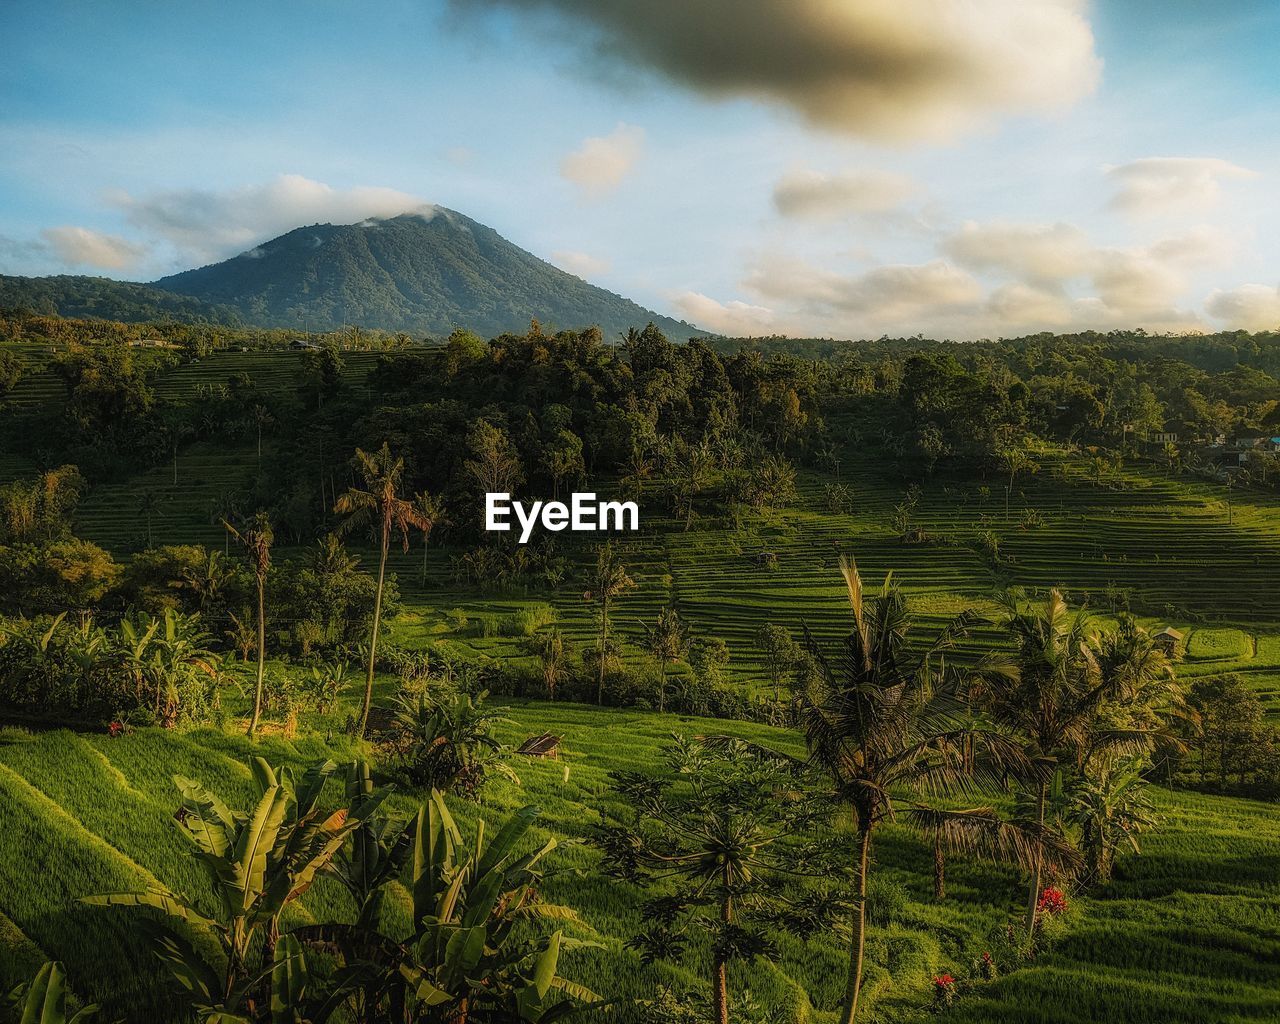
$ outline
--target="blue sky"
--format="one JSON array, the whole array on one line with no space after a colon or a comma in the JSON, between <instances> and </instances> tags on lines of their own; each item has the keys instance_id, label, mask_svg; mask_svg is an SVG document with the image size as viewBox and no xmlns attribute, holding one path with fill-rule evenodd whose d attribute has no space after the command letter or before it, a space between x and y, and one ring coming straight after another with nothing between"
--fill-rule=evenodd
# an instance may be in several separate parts
<instances>
[{"instance_id":1,"label":"blue sky","mask_svg":"<svg viewBox=\"0 0 1280 1024\"><path fill-rule=\"evenodd\" d=\"M547 260L653 307L732 334L781 332L853 337L917 333L966 338L1033 331L1142 326L1154 330L1280 327L1280 211L1272 198L1280 168L1280 4L1257 2L1084 3L1079 0L971 0L961 21L951 0L646 0L461 0L409 3L7 2L0 9L0 273L91 273L142 280L231 255L303 222L358 220L438 203L467 213Z\"/></svg>"}]
</instances>

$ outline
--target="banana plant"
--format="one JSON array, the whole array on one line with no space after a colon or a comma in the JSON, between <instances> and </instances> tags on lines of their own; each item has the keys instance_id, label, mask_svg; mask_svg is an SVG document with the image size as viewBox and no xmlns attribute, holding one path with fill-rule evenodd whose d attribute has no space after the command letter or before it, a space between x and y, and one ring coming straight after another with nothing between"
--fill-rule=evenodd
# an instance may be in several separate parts
<instances>
[{"instance_id":1,"label":"banana plant","mask_svg":"<svg viewBox=\"0 0 1280 1024\"><path fill-rule=\"evenodd\" d=\"M520 925L534 920L582 923L571 909L540 901L541 861L557 846L553 840L522 854L526 837L538 814L531 806L518 811L490 841L481 821L474 842L466 843L440 792L434 791L406 831L411 840L407 852L414 927L410 936L392 936L360 924L303 927L290 934L346 951L339 984L332 993L325 1012L334 1012L343 1001L353 1001L358 1021L427 1024L475 1024L494 1021L551 1023L583 1010L582 1003L602 1005L593 992L557 974L562 952L592 944L565 936L560 929L549 935L531 936ZM398 837L389 848L398 857L403 848Z\"/></svg>"},{"instance_id":2,"label":"banana plant","mask_svg":"<svg viewBox=\"0 0 1280 1024\"><path fill-rule=\"evenodd\" d=\"M310 767L297 778L288 766L276 768L258 757L250 764L260 797L249 813L233 811L198 781L174 777L182 798L176 817L182 834L193 843L195 855L208 871L217 905L212 916L206 915L182 897L162 889L91 896L83 901L91 905L148 908L159 914L142 920L140 927L158 958L164 963L187 1000L206 1022L248 1021L260 1018L270 997L263 989L285 983L297 990L306 972L300 948L290 939L281 960L280 921L287 908L303 896L361 822L344 808L325 815L318 801L336 766L331 760ZM188 937L191 931L213 939L220 955L209 958L207 941L198 946ZM252 962L257 949L261 960Z\"/></svg>"},{"instance_id":3,"label":"banana plant","mask_svg":"<svg viewBox=\"0 0 1280 1024\"><path fill-rule=\"evenodd\" d=\"M24 1024L74 1024L87 1021L98 1012L98 1005L87 1005L70 1016L67 1015L67 993L64 968L61 962L51 961L45 963L29 983L19 986L9 994L10 1011L14 1019Z\"/></svg>"}]
</instances>

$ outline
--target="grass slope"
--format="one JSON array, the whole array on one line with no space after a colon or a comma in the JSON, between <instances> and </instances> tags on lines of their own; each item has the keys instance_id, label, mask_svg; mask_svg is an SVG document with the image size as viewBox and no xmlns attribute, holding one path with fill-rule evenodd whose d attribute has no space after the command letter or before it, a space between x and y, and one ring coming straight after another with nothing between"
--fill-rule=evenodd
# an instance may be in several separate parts
<instances>
[{"instance_id":1,"label":"grass slope","mask_svg":"<svg viewBox=\"0 0 1280 1024\"><path fill-rule=\"evenodd\" d=\"M208 905L207 885L172 821L175 772L201 778L235 805L244 806L253 790L243 760L253 752L301 765L324 756L348 759L354 751L344 738L326 744L316 731L298 739L265 738L255 747L237 733L208 730L184 734L144 729L119 739L54 732L33 736L8 730L0 747L0 971L8 982L43 954L65 959L79 996L106 1002L108 1013L136 1021L162 1020L170 1008L157 994L155 974L113 911L77 907L80 896L159 881ZM1036 961L968 992L939 1020L1039 1024L1236 1024L1274 1020L1280 1013L1280 821L1269 806L1226 798L1161 793L1164 826L1149 838L1142 856L1122 859L1114 882L1088 899L1077 900L1057 942ZM492 823L529 801L543 808L542 834L563 840L548 897L576 905L604 949L574 954L568 972L602 993L640 996L663 984L695 984L706 951L695 946L684 968L644 966L623 944L641 925L638 893L595 872L597 854L579 841L602 810L619 810L606 782L610 769L652 767L672 729L693 735L713 728L796 750L795 736L765 727L566 705L516 704L508 740L550 729L566 737L562 762L516 761L520 787L500 779L485 789L479 806L453 800L465 823L482 816ZM1007 869L956 860L950 866L947 902L931 902L931 852L915 837L889 827L876 842L876 875L907 890L908 902L872 935L868 987L876 1021L927 1021L932 975L943 970L962 978L1017 911L1019 880ZM784 939L780 963L736 972L734 991L748 990L778 1023L831 1021L845 957L842 938L832 933L805 944ZM343 909L345 896L328 881L308 894L294 922ZM422 794L402 792L395 808L407 814Z\"/></svg>"}]
</instances>

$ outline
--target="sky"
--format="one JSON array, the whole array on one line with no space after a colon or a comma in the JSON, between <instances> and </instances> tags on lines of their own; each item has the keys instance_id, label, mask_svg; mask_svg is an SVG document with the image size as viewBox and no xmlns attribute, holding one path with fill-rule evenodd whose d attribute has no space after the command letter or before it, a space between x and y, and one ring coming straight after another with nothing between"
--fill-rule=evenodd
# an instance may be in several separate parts
<instances>
[{"instance_id":1,"label":"sky","mask_svg":"<svg viewBox=\"0 0 1280 1024\"><path fill-rule=\"evenodd\" d=\"M0 7L0 274L86 273L139 281L226 258L304 223L350 223L442 205L465 213L569 272L707 329L735 335L998 337L1045 331L1142 327L1155 332L1280 328L1280 18L1275 0L653 0L327 0L256 2L6 0Z\"/></svg>"}]
</instances>

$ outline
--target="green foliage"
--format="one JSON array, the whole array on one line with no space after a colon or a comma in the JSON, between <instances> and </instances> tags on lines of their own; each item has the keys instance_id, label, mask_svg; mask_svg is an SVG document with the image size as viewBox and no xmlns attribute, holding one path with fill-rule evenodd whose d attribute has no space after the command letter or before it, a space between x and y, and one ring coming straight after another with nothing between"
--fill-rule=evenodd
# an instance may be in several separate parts
<instances>
[{"instance_id":1,"label":"green foliage","mask_svg":"<svg viewBox=\"0 0 1280 1024\"><path fill-rule=\"evenodd\" d=\"M603 852L603 870L625 880L644 883L650 896L642 911L647 927L627 942L647 962L663 960L688 966L689 931L710 931L712 958L707 968L715 1021L729 1020L728 968L731 963L778 959L777 939L783 930L809 934L833 926L838 906L830 894L814 889L785 894L781 884L806 874L816 877L831 870L811 836L826 829L830 807L807 794L802 776L787 760L732 739L709 745L677 739L666 751L667 769L661 776L616 770L610 778L631 811L622 822L598 827L592 839Z\"/></svg>"},{"instance_id":2,"label":"green foliage","mask_svg":"<svg viewBox=\"0 0 1280 1024\"><path fill-rule=\"evenodd\" d=\"M55 960L44 964L33 979L29 983L14 990L9 997L11 1014L14 1020L23 1024L75 1024L86 1021L96 1015L98 1007L93 1006L84 1007L69 1016L67 1008L67 992L63 965Z\"/></svg>"},{"instance_id":3,"label":"green foliage","mask_svg":"<svg viewBox=\"0 0 1280 1024\"><path fill-rule=\"evenodd\" d=\"M462 691L433 695L424 691L416 695L406 694L396 698L393 732L387 742L393 764L414 784L474 796L484 784L490 772L496 771L514 779L514 773L501 761L506 749L494 734L495 726L508 720L503 716L505 709L486 707L487 692L472 694Z\"/></svg>"}]
</instances>

